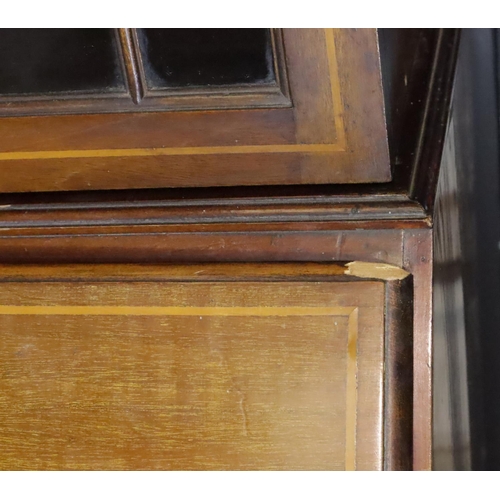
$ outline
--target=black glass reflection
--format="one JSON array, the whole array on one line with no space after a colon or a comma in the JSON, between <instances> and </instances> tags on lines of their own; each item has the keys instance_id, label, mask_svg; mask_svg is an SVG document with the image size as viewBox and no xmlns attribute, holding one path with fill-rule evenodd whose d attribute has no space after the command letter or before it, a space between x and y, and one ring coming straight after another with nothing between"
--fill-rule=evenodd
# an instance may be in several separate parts
<instances>
[{"instance_id":1,"label":"black glass reflection","mask_svg":"<svg viewBox=\"0 0 500 500\"><path fill-rule=\"evenodd\" d=\"M104 92L125 90L125 82L118 55L118 46L114 30L110 29L0 29L0 94L36 94L69 92L67 91L88 92L102 91Z\"/></svg>"},{"instance_id":2,"label":"black glass reflection","mask_svg":"<svg viewBox=\"0 0 500 500\"><path fill-rule=\"evenodd\" d=\"M269 29L140 29L138 35L148 88L164 88L215 85L216 86L267 83L275 79L272 58L271 33Z\"/></svg>"}]
</instances>

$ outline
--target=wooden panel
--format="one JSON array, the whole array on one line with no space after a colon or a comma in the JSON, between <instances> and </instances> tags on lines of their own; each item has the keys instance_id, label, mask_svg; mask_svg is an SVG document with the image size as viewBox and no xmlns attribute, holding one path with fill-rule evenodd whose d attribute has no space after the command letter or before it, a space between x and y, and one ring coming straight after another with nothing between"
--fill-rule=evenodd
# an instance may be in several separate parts
<instances>
[{"instance_id":1,"label":"wooden panel","mask_svg":"<svg viewBox=\"0 0 500 500\"><path fill-rule=\"evenodd\" d=\"M412 293L413 283L411 279L393 281L388 284L386 292L386 314L385 369L386 384L385 388L384 455L385 463L383 467L387 470L413 470L413 326L413 310Z\"/></svg>"},{"instance_id":2,"label":"wooden panel","mask_svg":"<svg viewBox=\"0 0 500 500\"><path fill-rule=\"evenodd\" d=\"M170 231L166 228L149 227L134 227L127 233L112 233L104 234L100 231L80 229L69 231L58 228L50 231L42 229L19 232L9 235L4 228L0 234L0 254L2 262L16 264L51 263L51 273L63 263L137 263L194 262L325 262L355 260L365 260L402 265L402 230L382 230L378 231L352 230L297 231L283 231L278 227L270 231L260 232L259 228L243 226L228 232L215 228L194 228L190 231L181 231L179 227Z\"/></svg>"},{"instance_id":3,"label":"wooden panel","mask_svg":"<svg viewBox=\"0 0 500 500\"><path fill-rule=\"evenodd\" d=\"M62 263L151 263L180 262L325 262L355 260L365 260L402 265L402 230L382 230L377 231L359 230L356 226L351 230L340 230L294 231L283 231L279 226L267 231L260 231L260 227L237 226L231 227L232 231L225 231L219 227L212 225L203 227L176 227L172 228L149 226L125 228L128 232L103 232L101 228L76 228L72 230L57 227L53 229L38 228L21 231L3 229L0 233L0 255L3 263L38 263L53 264L49 272L56 272Z\"/></svg>"},{"instance_id":4,"label":"wooden panel","mask_svg":"<svg viewBox=\"0 0 500 500\"><path fill-rule=\"evenodd\" d=\"M414 413L413 418L414 425L413 436L413 470L432 470L432 310L433 296L432 277L433 273L432 264L433 253L432 238L432 230L410 230L404 233L404 267L412 273L414 282L414 317L413 321L414 341L414 374L413 381L414 385L413 398Z\"/></svg>"},{"instance_id":5,"label":"wooden panel","mask_svg":"<svg viewBox=\"0 0 500 500\"><path fill-rule=\"evenodd\" d=\"M197 282L195 277L183 282L5 282L0 286L1 359L0 398L0 468L7 469L379 469L383 467L383 392L385 283L381 281L328 281L313 272L304 282L293 281L293 274L284 282ZM333 266L334 274L342 268Z\"/></svg>"},{"instance_id":6,"label":"wooden panel","mask_svg":"<svg viewBox=\"0 0 500 500\"><path fill-rule=\"evenodd\" d=\"M385 129L376 30L286 29L283 36L286 53L286 63L292 106L284 108L170 112L69 116L35 116L4 118L0 121L0 132L4 139L0 152L1 169L0 190L6 192L205 186L310 184L375 182L390 181L390 170Z\"/></svg>"}]
</instances>

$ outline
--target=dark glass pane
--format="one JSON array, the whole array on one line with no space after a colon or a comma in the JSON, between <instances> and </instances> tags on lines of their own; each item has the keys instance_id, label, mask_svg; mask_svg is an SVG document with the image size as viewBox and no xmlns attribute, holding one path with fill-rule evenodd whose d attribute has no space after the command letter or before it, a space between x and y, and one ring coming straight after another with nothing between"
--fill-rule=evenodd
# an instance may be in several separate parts
<instances>
[{"instance_id":1,"label":"dark glass pane","mask_svg":"<svg viewBox=\"0 0 500 500\"><path fill-rule=\"evenodd\" d=\"M81 92L125 90L124 78L118 56L118 48L114 30L110 29L0 29L0 94L39 94L53 92L79 91Z\"/></svg>"},{"instance_id":2,"label":"dark glass pane","mask_svg":"<svg viewBox=\"0 0 500 500\"><path fill-rule=\"evenodd\" d=\"M272 61L271 35L269 29L140 29L138 33L147 82L149 88L160 88L217 85L250 84L271 82L275 79Z\"/></svg>"}]
</instances>

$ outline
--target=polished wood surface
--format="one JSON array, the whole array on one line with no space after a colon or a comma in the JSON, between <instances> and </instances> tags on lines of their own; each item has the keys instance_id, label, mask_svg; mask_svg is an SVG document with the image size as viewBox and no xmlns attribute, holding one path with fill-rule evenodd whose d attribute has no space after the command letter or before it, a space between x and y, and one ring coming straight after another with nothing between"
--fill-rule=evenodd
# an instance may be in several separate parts
<instances>
[{"instance_id":1,"label":"polished wood surface","mask_svg":"<svg viewBox=\"0 0 500 500\"><path fill-rule=\"evenodd\" d=\"M433 347L432 318L433 289L432 285L433 263L432 231L422 230L411 230L405 233L404 242L404 267L412 273L414 286L414 307L413 312L414 346L413 359L414 363L413 420L413 470L432 470L432 351Z\"/></svg>"},{"instance_id":2,"label":"polished wood surface","mask_svg":"<svg viewBox=\"0 0 500 500\"><path fill-rule=\"evenodd\" d=\"M346 185L291 186L277 185L272 188L260 189L254 187L220 190L216 196L222 199L234 196L235 191L241 202L245 203L247 198L275 196L306 195L310 201L323 200L326 195L335 199L334 203L342 203L343 195L361 194L368 203L374 193L383 193L392 207L388 217L398 215L398 195L411 192L416 185L415 179L430 192L419 195L414 190L412 196L423 202L424 198L432 197L435 189L435 182L426 182L427 155L434 155L433 168L437 168L446 125L447 105L442 105L450 96L459 30L446 29L418 30L383 30L379 32L398 31L397 36L393 36L394 43L385 43L380 46L385 93L387 86L393 89L386 94L385 104L386 114L390 119L388 125L393 181L375 186L369 184L352 186ZM97 200L102 203L112 199L124 203L146 196L159 202L173 196L192 197L206 196L206 191L165 191L155 190L147 193L135 192L105 192L53 193L48 196L51 201L73 201L75 208L81 208L80 202ZM48 129L56 131L50 124L47 131L40 127L30 130L26 129L26 136L22 141L30 141L29 135L34 139L44 132L43 143L50 144L54 137L68 136L63 140L78 137L82 140L86 134L76 129L68 122L61 131L50 135ZM23 198L3 196L6 203ZM115 125L122 130L126 125L122 119ZM32 144L31 150L39 150L40 142ZM17 129L13 135L21 137L23 129ZM30 196L25 199L30 202L42 198ZM424 113L424 108L430 108L439 112ZM149 136L154 136L155 130L148 130ZM54 144L49 149L54 150L58 147ZM423 155L416 151L427 151Z\"/></svg>"},{"instance_id":3,"label":"polished wood surface","mask_svg":"<svg viewBox=\"0 0 500 500\"><path fill-rule=\"evenodd\" d=\"M176 126L153 113L140 119L140 126L124 145L119 141L139 123L139 116L130 114L91 116L42 116L5 119L6 154L21 155L0 161L8 184L23 175L23 190L40 182L48 192L2 193L0 203L0 253L3 282L86 282L93 277L97 288L111 281L127 287L142 277L144 286L160 281L166 264L199 262L203 267L231 262L227 272L241 274L241 281L294 282L293 273L274 274L276 263L286 262L309 280L326 281L327 272L305 271L308 262L325 263L359 260L396 265L412 273L414 300L409 312L408 284L385 283L385 331L393 333L384 347L386 366L383 427L384 443L383 468L407 468L410 446L397 446L407 438L410 416L413 422L413 469L426 470L432 467L432 224L433 200L449 107L459 30L443 29L394 30L378 47L373 43L361 59L354 54L364 43L351 43L368 35L371 30L338 30L345 44L334 38L336 62L339 72L338 87L344 104L364 104L367 112L377 108L377 94L367 90L378 77L379 47L382 64L392 180L384 183L342 184L342 176L315 186L313 177L303 175L302 160L290 164L285 176L303 184L293 185L280 181L280 159L297 154L283 151L256 153L246 150L247 165L235 152L216 154L225 183L240 183L242 177L231 177L229 166L254 179L276 178L276 185L141 189L145 184L159 186L168 174L164 165L173 165L174 171L195 180L194 170L182 169L179 156L150 152L153 148L241 146L242 133L251 129L262 133L248 135L245 147L300 145L306 157L331 153L305 151L313 143L331 148L342 118L347 146L365 144L367 152L386 145L371 128L376 123L353 113L352 105L342 117L331 103L336 101L324 92L326 119L317 121L321 140L314 141L314 129L295 129L295 108L227 111L235 121L218 120L214 112L200 111L200 127L189 127L190 111L176 112ZM99 160L107 167L92 179L112 179L129 190L97 190L86 174L98 171ZM133 263L140 263L129 276L118 268L104 270L100 263ZM413 321L413 377L408 377L410 339L404 334ZM229 277L212 268L199 279L221 283ZM237 262L263 265L260 273L237 271ZM343 266L330 268L334 280L359 280L345 275ZM212 174L203 154L198 154L195 162L208 176ZM328 60L326 43L316 53L320 62ZM138 172L137 165L161 174L145 176ZM82 316L61 315L65 322L81 321ZM355 142L354 131L374 143ZM22 155L41 152L48 158L34 159ZM292 102L298 97L286 75ZM353 179L361 180L356 170L345 169ZM137 156L117 157L124 148ZM314 84L330 92L327 80ZM98 158L99 151L109 151L109 156ZM287 69L293 65L287 50ZM11 315L16 321L29 316ZM85 272L77 263L87 263ZM295 141L303 133L304 143ZM77 157L82 149L88 157ZM207 124L213 125L207 136ZM169 125L169 138L164 132Z\"/></svg>"},{"instance_id":4,"label":"polished wood surface","mask_svg":"<svg viewBox=\"0 0 500 500\"><path fill-rule=\"evenodd\" d=\"M354 260L366 260L390 263L397 266L404 266L416 275L416 314L414 322L415 350L415 366L414 445L415 469L427 469L431 467L431 365L430 347L431 336L429 303L431 291L431 265L429 247L424 248L432 234L428 228L402 230L398 229L358 230L364 225L350 226L350 230L332 230L340 224L335 224L329 229L297 232L293 226L287 230L275 226L273 231L263 232L257 227L235 225L233 232L215 226L200 232L194 226L187 232L173 231L116 235L97 239L85 237L85 229L48 238L41 232L39 237L24 238L19 234L0 237L3 262L46 262L45 266L21 265L2 265L2 273L7 281L48 280L86 279L101 274L94 270L73 265L63 266L63 262L130 261L133 247L135 262L179 262L206 261L205 266L214 261L261 261L290 262L289 267L304 271L298 264L312 261L323 262ZM157 266L156 278L150 274L152 268L141 264L131 275L152 280L167 274L165 265ZM125 275L117 267L117 272L109 270L104 273L104 280L125 281ZM273 276L271 271L276 264L262 264L261 276ZM202 269L191 267L189 278Z\"/></svg>"},{"instance_id":5,"label":"polished wood surface","mask_svg":"<svg viewBox=\"0 0 500 500\"><path fill-rule=\"evenodd\" d=\"M244 110L178 111L147 113L127 113L10 117L0 119L0 132L4 139L0 148L1 165L0 188L3 192L82 190L201 186L222 186L382 182L390 180L390 168L384 118L376 30L288 29L283 32L288 80L293 104L285 108Z\"/></svg>"},{"instance_id":6,"label":"polished wood surface","mask_svg":"<svg viewBox=\"0 0 500 500\"><path fill-rule=\"evenodd\" d=\"M386 380L384 398L385 410L384 433L384 469L389 470L413 470L413 425L414 411L413 407L414 375L413 350L414 346L413 309L413 282L411 278L391 281L386 288L386 301L385 376Z\"/></svg>"},{"instance_id":7,"label":"polished wood surface","mask_svg":"<svg viewBox=\"0 0 500 500\"><path fill-rule=\"evenodd\" d=\"M254 270L254 282L240 283L238 275L221 265L206 271L224 281L198 281L204 266L175 269L185 281L171 282L166 272L161 282L131 281L93 281L99 267L87 269L84 282L70 279L47 282L33 270L22 282L11 282L6 275L0 289L1 354L0 427L0 467L8 469L381 469L391 461L387 454L400 454L406 446L402 440L399 450L385 449L383 426L398 425L398 416L385 415L384 385L392 387L396 380L384 380L384 356L386 281L372 280L330 281L340 278L343 267L334 265L328 282L321 265L304 274L284 265L261 276L268 282L257 282L259 269ZM113 268L104 269L100 276L108 280ZM135 266L122 266L122 276Z\"/></svg>"}]
</instances>

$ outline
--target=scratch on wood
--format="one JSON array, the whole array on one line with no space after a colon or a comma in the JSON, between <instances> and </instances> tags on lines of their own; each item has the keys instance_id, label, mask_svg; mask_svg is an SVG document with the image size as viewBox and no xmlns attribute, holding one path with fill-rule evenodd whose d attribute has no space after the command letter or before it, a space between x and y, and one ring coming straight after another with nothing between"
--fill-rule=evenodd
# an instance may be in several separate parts
<instances>
[{"instance_id":1,"label":"scratch on wood","mask_svg":"<svg viewBox=\"0 0 500 500\"><path fill-rule=\"evenodd\" d=\"M337 248L336 255L336 260L341 260L341 256L343 251L343 246L345 238L345 236L344 232L342 232L338 235L337 239L336 248Z\"/></svg>"},{"instance_id":2,"label":"scratch on wood","mask_svg":"<svg viewBox=\"0 0 500 500\"><path fill-rule=\"evenodd\" d=\"M235 390L239 395L240 396L239 405L242 417L243 428L243 432L244 436L248 436L247 417L247 415L245 405L245 397L244 393L233 384L233 386Z\"/></svg>"}]
</instances>

